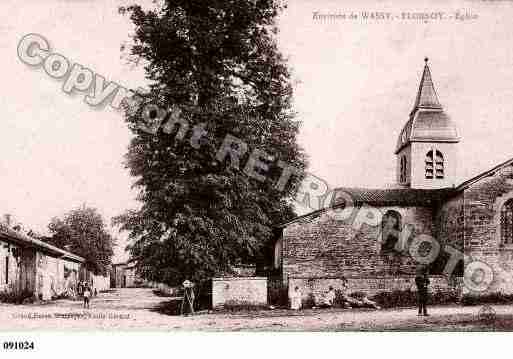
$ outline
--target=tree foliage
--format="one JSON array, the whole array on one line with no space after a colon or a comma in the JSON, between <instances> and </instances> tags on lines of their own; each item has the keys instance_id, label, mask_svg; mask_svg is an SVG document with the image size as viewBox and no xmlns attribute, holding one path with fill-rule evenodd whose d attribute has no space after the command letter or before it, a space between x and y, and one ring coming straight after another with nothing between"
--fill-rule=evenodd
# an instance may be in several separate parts
<instances>
[{"instance_id":1,"label":"tree foliage","mask_svg":"<svg viewBox=\"0 0 513 359\"><path fill-rule=\"evenodd\" d=\"M96 209L83 206L73 210L68 213L61 219L57 218L53 218L48 226L51 236L44 239L49 243L67 250L82 257L86 260L85 264L88 269L96 274L100 274L105 275L111 262L115 241L113 237L107 232L105 223L102 217Z\"/></svg>"},{"instance_id":2,"label":"tree foliage","mask_svg":"<svg viewBox=\"0 0 513 359\"><path fill-rule=\"evenodd\" d=\"M126 156L126 165L136 180L134 186L139 189L140 209L128 211L114 219L114 223L130 233L131 243L128 248L146 278L176 284L185 278L200 280L230 270L232 266L241 263L253 263L260 254L262 247L273 236L273 225L294 216L290 200L301 179L301 175L292 177L283 191L275 186L283 171L278 161L302 170L306 167L305 156L296 141L300 123L294 118L290 72L276 42L276 19L283 6L275 0L166 0L153 10L145 10L137 5L119 9L129 15L136 28L129 54L136 62L143 62L151 85L143 103L127 108L126 120L134 135ZM142 110L149 103L167 109L171 106L178 107L189 125L186 137L181 140L177 137L180 126L165 132L165 121L155 135L140 130L139 124L144 122ZM241 157L239 166L229 160L219 162L215 155L228 134L244 141L249 150ZM263 150L273 157L261 160L269 166L268 171L256 170L265 180L258 180L248 175L243 167L253 149ZM205 131L198 149L191 146L192 128L200 123Z\"/></svg>"}]
</instances>

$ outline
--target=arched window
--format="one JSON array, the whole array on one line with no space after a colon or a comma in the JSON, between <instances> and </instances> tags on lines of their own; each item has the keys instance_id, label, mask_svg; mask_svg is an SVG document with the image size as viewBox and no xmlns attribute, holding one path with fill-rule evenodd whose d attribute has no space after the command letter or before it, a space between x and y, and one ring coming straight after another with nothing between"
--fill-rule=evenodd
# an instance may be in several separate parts
<instances>
[{"instance_id":1,"label":"arched window","mask_svg":"<svg viewBox=\"0 0 513 359\"><path fill-rule=\"evenodd\" d=\"M400 237L401 228L401 216L398 212L393 210L389 210L384 214L382 222L382 243L381 252L390 252L394 250L395 246L398 241Z\"/></svg>"},{"instance_id":2,"label":"arched window","mask_svg":"<svg viewBox=\"0 0 513 359\"><path fill-rule=\"evenodd\" d=\"M427 152L425 160L425 179L431 179L435 178L438 179L444 179L444 159L443 155L440 151L436 150L431 150Z\"/></svg>"},{"instance_id":3,"label":"arched window","mask_svg":"<svg viewBox=\"0 0 513 359\"><path fill-rule=\"evenodd\" d=\"M501 223L500 221L501 229L501 244L513 244L513 199L510 199L502 206L501 211Z\"/></svg>"}]
</instances>

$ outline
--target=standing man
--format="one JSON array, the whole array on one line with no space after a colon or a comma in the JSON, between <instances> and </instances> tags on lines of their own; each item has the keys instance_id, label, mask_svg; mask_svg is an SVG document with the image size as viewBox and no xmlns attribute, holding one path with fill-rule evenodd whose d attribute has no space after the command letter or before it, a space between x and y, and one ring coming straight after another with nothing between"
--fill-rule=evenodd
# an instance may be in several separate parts
<instances>
[{"instance_id":1,"label":"standing man","mask_svg":"<svg viewBox=\"0 0 513 359\"><path fill-rule=\"evenodd\" d=\"M185 280L182 285L183 285L184 291L184 296L182 300L181 309L181 314L186 316L188 311L192 315L194 315L194 302L195 298L194 289L194 283L188 280Z\"/></svg>"},{"instance_id":2,"label":"standing man","mask_svg":"<svg viewBox=\"0 0 513 359\"><path fill-rule=\"evenodd\" d=\"M427 309L428 291L428 287L430 282L428 276L428 272L427 267L421 267L416 276L415 281L417 287L418 305L418 316L428 316Z\"/></svg>"},{"instance_id":3,"label":"standing man","mask_svg":"<svg viewBox=\"0 0 513 359\"><path fill-rule=\"evenodd\" d=\"M84 288L83 297L83 304L84 308L90 309L90 303L91 291L87 283L86 283Z\"/></svg>"}]
</instances>

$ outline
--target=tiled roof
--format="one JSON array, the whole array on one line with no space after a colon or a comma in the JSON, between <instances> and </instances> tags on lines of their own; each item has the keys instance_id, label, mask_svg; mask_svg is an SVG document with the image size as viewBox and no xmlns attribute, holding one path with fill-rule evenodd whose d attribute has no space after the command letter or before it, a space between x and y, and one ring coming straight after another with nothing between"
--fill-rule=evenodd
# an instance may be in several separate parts
<instances>
[{"instance_id":1,"label":"tiled roof","mask_svg":"<svg viewBox=\"0 0 513 359\"><path fill-rule=\"evenodd\" d=\"M0 223L0 240L4 240L13 242L19 245L35 248L51 253L54 255L66 258L78 262L85 262L85 259L79 256L42 241L28 236L22 233L13 230L7 226Z\"/></svg>"},{"instance_id":2,"label":"tiled roof","mask_svg":"<svg viewBox=\"0 0 513 359\"><path fill-rule=\"evenodd\" d=\"M309 213L295 218L290 221L278 225L277 227L284 227L294 222L304 219L317 217L331 208L335 208L344 206L344 200L348 195L353 202L353 206L369 205L370 206L406 206L429 207L433 206L459 193L459 191L453 188L433 189L417 189L407 188L385 189L352 188L346 187L341 187L334 190L338 193L336 197L341 200L334 203L330 206Z\"/></svg>"},{"instance_id":3,"label":"tiled roof","mask_svg":"<svg viewBox=\"0 0 513 359\"><path fill-rule=\"evenodd\" d=\"M386 189L349 188L342 187L335 190L339 193L344 192L350 196L354 203L358 204L377 205L383 206L387 205L408 206L430 206L457 193L455 189L451 188L437 189L418 189L408 188ZM338 198L341 198L339 194Z\"/></svg>"},{"instance_id":4,"label":"tiled roof","mask_svg":"<svg viewBox=\"0 0 513 359\"><path fill-rule=\"evenodd\" d=\"M474 184L480 180L486 177L495 175L496 172L508 166L513 166L513 158L510 159L494 167L489 170L483 172L460 184L457 188L457 190L461 191L466 189Z\"/></svg>"},{"instance_id":5,"label":"tiled roof","mask_svg":"<svg viewBox=\"0 0 513 359\"><path fill-rule=\"evenodd\" d=\"M423 109L416 112L408 121L401 132L398 139L395 153L397 153L410 142L450 142L455 143L459 142L459 138L456 126L455 125L446 113L440 110L427 110Z\"/></svg>"}]
</instances>

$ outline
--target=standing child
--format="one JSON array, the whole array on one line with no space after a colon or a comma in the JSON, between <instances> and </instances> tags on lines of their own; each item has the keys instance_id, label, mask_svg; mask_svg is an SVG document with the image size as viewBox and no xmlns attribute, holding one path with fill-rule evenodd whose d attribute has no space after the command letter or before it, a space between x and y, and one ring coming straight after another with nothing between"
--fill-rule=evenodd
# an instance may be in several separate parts
<instances>
[{"instance_id":1,"label":"standing child","mask_svg":"<svg viewBox=\"0 0 513 359\"><path fill-rule=\"evenodd\" d=\"M84 290L83 296L84 300L84 308L90 309L90 303L91 291L88 285L89 284L86 284Z\"/></svg>"}]
</instances>

